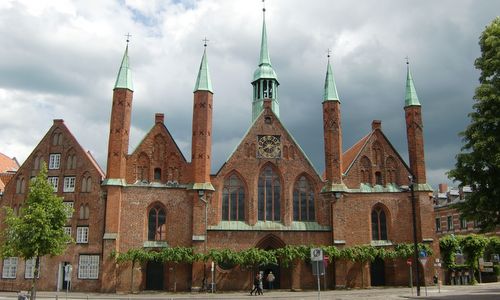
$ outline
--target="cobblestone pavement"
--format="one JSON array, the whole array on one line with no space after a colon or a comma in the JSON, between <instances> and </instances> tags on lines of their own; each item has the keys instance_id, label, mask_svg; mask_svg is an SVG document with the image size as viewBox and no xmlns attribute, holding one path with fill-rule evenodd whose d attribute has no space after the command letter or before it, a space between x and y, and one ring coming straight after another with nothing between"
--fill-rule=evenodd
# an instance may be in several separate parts
<instances>
[{"instance_id":1,"label":"cobblestone pavement","mask_svg":"<svg viewBox=\"0 0 500 300\"><path fill-rule=\"evenodd\" d=\"M490 283L471 286L443 286L439 294L437 287L433 286L427 288L427 297L424 288L421 289L421 296L417 298L415 288L412 295L410 288L394 288L390 287L384 288L359 289L327 291L321 291L320 299L331 299L340 300L363 299L383 300L396 299L429 299L458 300L496 300L500 299L500 283ZM38 292L37 299L79 300L84 299L95 300L124 299L122 300L137 299L256 299L260 298L269 299L318 299L318 291L307 291L293 292L282 290L274 290L259 296L250 296L249 292L220 292L212 294L200 293L177 293L155 292L144 292L136 294L109 294L87 293L71 293L67 294L63 292ZM0 292L0 300L8 300L17 299L17 293L9 292Z\"/></svg>"}]
</instances>

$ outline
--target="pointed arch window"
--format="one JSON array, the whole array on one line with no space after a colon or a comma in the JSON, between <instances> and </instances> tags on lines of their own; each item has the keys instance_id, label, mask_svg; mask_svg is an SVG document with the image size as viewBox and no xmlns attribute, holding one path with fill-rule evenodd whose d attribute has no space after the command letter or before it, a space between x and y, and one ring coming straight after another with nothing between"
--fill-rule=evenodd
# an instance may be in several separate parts
<instances>
[{"instance_id":1,"label":"pointed arch window","mask_svg":"<svg viewBox=\"0 0 500 300\"><path fill-rule=\"evenodd\" d=\"M280 209L281 191L281 187L279 177L274 171L271 166L266 166L262 172L259 177L258 184L258 221L280 221Z\"/></svg>"},{"instance_id":2,"label":"pointed arch window","mask_svg":"<svg viewBox=\"0 0 500 300\"><path fill-rule=\"evenodd\" d=\"M235 173L226 178L224 182L222 205L222 220L233 221L243 221L245 217L244 203L245 199L245 188L243 183L240 179Z\"/></svg>"},{"instance_id":3,"label":"pointed arch window","mask_svg":"<svg viewBox=\"0 0 500 300\"><path fill-rule=\"evenodd\" d=\"M387 223L385 211L380 207L378 207L373 209L371 214L372 230L372 240L387 240Z\"/></svg>"},{"instance_id":4,"label":"pointed arch window","mask_svg":"<svg viewBox=\"0 0 500 300\"><path fill-rule=\"evenodd\" d=\"M295 184L293 194L293 221L315 221L314 191L310 183L305 176L301 176Z\"/></svg>"},{"instance_id":5,"label":"pointed arch window","mask_svg":"<svg viewBox=\"0 0 500 300\"><path fill-rule=\"evenodd\" d=\"M397 181L396 167L396 163L395 159L391 156L387 159L386 164L386 177L387 183L396 183Z\"/></svg>"},{"instance_id":6,"label":"pointed arch window","mask_svg":"<svg viewBox=\"0 0 500 300\"><path fill-rule=\"evenodd\" d=\"M148 215L148 240L161 241L166 239L166 214L165 210L161 205L157 204L150 209Z\"/></svg>"},{"instance_id":7,"label":"pointed arch window","mask_svg":"<svg viewBox=\"0 0 500 300\"><path fill-rule=\"evenodd\" d=\"M371 184L372 183L371 176L371 162L369 158L365 156L364 155L361 159L361 166L360 175L361 183Z\"/></svg>"}]
</instances>

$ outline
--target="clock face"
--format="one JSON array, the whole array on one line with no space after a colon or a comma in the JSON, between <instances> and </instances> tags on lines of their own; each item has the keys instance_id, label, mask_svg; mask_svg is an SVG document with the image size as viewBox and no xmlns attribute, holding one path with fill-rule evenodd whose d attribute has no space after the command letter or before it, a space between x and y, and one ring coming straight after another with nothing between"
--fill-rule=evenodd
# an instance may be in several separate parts
<instances>
[{"instance_id":1,"label":"clock face","mask_svg":"<svg viewBox=\"0 0 500 300\"><path fill-rule=\"evenodd\" d=\"M258 136L258 149L257 156L261 158L279 158L281 157L281 153L280 136L266 135L262 136Z\"/></svg>"}]
</instances>

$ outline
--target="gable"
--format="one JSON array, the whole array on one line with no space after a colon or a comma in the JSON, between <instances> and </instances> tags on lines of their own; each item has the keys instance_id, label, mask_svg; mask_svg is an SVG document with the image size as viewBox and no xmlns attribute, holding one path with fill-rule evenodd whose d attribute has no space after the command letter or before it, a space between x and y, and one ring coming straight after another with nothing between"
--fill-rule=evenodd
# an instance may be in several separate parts
<instances>
[{"instance_id":1,"label":"gable","mask_svg":"<svg viewBox=\"0 0 500 300\"><path fill-rule=\"evenodd\" d=\"M28 182L30 178L37 175L43 161L49 166L50 155L57 155L59 159L59 163L56 169L48 169L48 176L54 176L67 175L76 177L76 185L77 187L81 176L84 173L90 174L96 182L101 182L104 177L104 173L93 157L82 147L65 124L63 120L57 119L41 140L28 157L19 168L14 177L6 187L6 193L14 193L16 190L16 183L18 179Z\"/></svg>"},{"instance_id":2,"label":"gable","mask_svg":"<svg viewBox=\"0 0 500 300\"><path fill-rule=\"evenodd\" d=\"M272 110L267 106L254 121L245 134L240 142L217 173L216 176L223 173L233 170L238 170L243 173L247 170L241 170L241 168L246 168L245 165L254 167L261 166L267 162L269 162L281 169L285 164L295 170L305 172L312 178L317 181L321 181L321 178L309 159L300 146Z\"/></svg>"},{"instance_id":3,"label":"gable","mask_svg":"<svg viewBox=\"0 0 500 300\"><path fill-rule=\"evenodd\" d=\"M136 148L127 158L127 183L143 182L144 183L154 182L173 183L186 183L189 179L188 164L184 156L168 130L162 122L156 122Z\"/></svg>"},{"instance_id":4,"label":"gable","mask_svg":"<svg viewBox=\"0 0 500 300\"><path fill-rule=\"evenodd\" d=\"M344 182L350 189L362 188L362 184L374 186L385 186L389 184L394 184L398 186L406 185L408 181L408 177L411 173L409 168L400 155L380 129L375 129L359 141L352 147L343 154L344 164Z\"/></svg>"}]
</instances>

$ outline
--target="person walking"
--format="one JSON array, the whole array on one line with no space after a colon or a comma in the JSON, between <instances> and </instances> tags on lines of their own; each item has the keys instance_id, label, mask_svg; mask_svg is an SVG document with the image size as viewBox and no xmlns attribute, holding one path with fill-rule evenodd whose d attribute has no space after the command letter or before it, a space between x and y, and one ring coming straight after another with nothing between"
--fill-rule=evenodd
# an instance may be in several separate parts
<instances>
[{"instance_id":1,"label":"person walking","mask_svg":"<svg viewBox=\"0 0 500 300\"><path fill-rule=\"evenodd\" d=\"M271 270L266 278L266 279L268 283L269 290L273 289L273 283L275 279L275 277Z\"/></svg>"},{"instance_id":2,"label":"person walking","mask_svg":"<svg viewBox=\"0 0 500 300\"><path fill-rule=\"evenodd\" d=\"M263 271L260 271L259 274L259 278L258 291L259 295L263 295Z\"/></svg>"},{"instance_id":3,"label":"person walking","mask_svg":"<svg viewBox=\"0 0 500 300\"><path fill-rule=\"evenodd\" d=\"M255 291L255 295L257 295L259 288L259 281L260 275L261 274L257 273L254 279L253 284L253 289L252 289L250 294L253 295Z\"/></svg>"}]
</instances>

